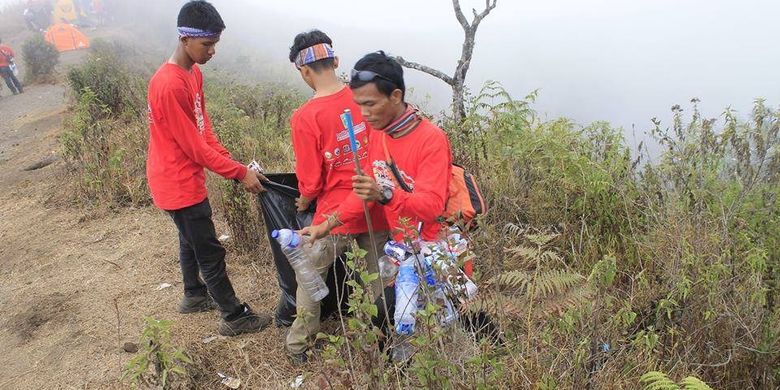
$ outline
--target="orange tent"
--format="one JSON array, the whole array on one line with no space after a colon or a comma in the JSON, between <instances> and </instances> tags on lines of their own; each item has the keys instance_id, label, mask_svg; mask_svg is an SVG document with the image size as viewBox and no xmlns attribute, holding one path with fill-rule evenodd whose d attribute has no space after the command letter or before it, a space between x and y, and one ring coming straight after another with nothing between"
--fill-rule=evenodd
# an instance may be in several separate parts
<instances>
[{"instance_id":1,"label":"orange tent","mask_svg":"<svg viewBox=\"0 0 780 390\"><path fill-rule=\"evenodd\" d=\"M55 46L59 52L89 48L90 44L89 39L74 26L70 24L58 23L50 26L45 35L45 40Z\"/></svg>"}]
</instances>

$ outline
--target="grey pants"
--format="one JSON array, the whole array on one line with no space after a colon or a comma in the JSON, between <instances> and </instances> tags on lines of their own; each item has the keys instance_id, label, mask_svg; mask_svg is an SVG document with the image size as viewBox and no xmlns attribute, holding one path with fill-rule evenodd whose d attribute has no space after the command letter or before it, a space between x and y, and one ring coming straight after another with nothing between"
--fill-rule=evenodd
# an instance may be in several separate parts
<instances>
[{"instance_id":1,"label":"grey pants","mask_svg":"<svg viewBox=\"0 0 780 390\"><path fill-rule=\"evenodd\" d=\"M322 250L312 254L312 261L322 277L326 278L331 267L336 258L340 256L349 249L353 239L357 241L359 247L367 251L366 260L369 273L378 273L378 261L385 244L389 238L389 232L376 232L374 236L378 254L373 252L369 233L364 233L356 235L335 235L322 239L326 245L316 246ZM316 335L320 327L320 302L314 302L304 290L299 286L296 291L296 317L290 329L286 339L286 347L289 353L303 353L308 347L308 340ZM383 286L381 280L378 279L372 283L371 288L374 298L381 297Z\"/></svg>"}]
</instances>

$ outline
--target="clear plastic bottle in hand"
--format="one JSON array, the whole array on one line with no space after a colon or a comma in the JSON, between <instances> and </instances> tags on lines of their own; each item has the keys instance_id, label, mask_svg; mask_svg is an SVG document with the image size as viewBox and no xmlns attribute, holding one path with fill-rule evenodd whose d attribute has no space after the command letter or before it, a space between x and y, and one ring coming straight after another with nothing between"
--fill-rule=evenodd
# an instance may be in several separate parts
<instances>
[{"instance_id":1,"label":"clear plastic bottle in hand","mask_svg":"<svg viewBox=\"0 0 780 390\"><path fill-rule=\"evenodd\" d=\"M301 288L311 297L313 301L320 301L328 295L329 291L327 286L321 276L312 263L309 252L304 248L301 236L294 231L289 229L282 229L272 231L272 236L280 245L282 250L296 274L296 278Z\"/></svg>"}]
</instances>

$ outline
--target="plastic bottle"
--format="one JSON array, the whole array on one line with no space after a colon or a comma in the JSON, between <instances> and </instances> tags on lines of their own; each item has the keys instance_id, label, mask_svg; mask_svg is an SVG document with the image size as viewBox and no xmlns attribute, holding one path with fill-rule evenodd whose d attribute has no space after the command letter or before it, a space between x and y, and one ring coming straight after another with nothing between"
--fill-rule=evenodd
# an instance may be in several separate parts
<instances>
[{"instance_id":1,"label":"plastic bottle","mask_svg":"<svg viewBox=\"0 0 780 390\"><path fill-rule=\"evenodd\" d=\"M454 292L454 296L462 303L476 296L478 289L477 285L472 281L458 265L460 255L465 252L469 243L458 234L452 234L448 243L442 243L440 247L435 250L432 257L432 261L440 271L441 276L440 279L450 290Z\"/></svg>"},{"instance_id":2,"label":"plastic bottle","mask_svg":"<svg viewBox=\"0 0 780 390\"><path fill-rule=\"evenodd\" d=\"M424 259L423 264L425 272L425 279L428 286L433 287L437 285L437 280L435 272L432 265L436 261L434 257L436 254L434 251L434 254L430 256L426 256Z\"/></svg>"},{"instance_id":3,"label":"plastic bottle","mask_svg":"<svg viewBox=\"0 0 780 390\"><path fill-rule=\"evenodd\" d=\"M440 325L444 327L458 319L458 313L454 308L452 302L444 291L445 283L440 282L433 267L433 264L437 264L437 258L447 258L441 251L434 250L431 256L426 257L424 262L426 283L431 287L434 287L433 298L436 304L441 307L440 320Z\"/></svg>"},{"instance_id":4,"label":"plastic bottle","mask_svg":"<svg viewBox=\"0 0 780 390\"><path fill-rule=\"evenodd\" d=\"M403 244L399 243L395 241L389 241L384 246L383 250L386 255L391 257L395 259L399 262L403 261L407 257L407 253L409 253L408 248Z\"/></svg>"},{"instance_id":5,"label":"plastic bottle","mask_svg":"<svg viewBox=\"0 0 780 390\"><path fill-rule=\"evenodd\" d=\"M311 263L309 253L304 249L301 237L296 232L289 229L282 229L272 231L272 237L278 241L282 250L296 274L296 277L300 287L311 297L313 301L320 301L328 295L329 291L323 279Z\"/></svg>"},{"instance_id":6,"label":"plastic bottle","mask_svg":"<svg viewBox=\"0 0 780 390\"><path fill-rule=\"evenodd\" d=\"M410 256L401 262L395 284L396 299L394 317L396 332L400 335L411 335L414 331L415 323L415 319L414 315L417 311L418 289L419 279L415 267L415 256Z\"/></svg>"},{"instance_id":7,"label":"plastic bottle","mask_svg":"<svg viewBox=\"0 0 780 390\"><path fill-rule=\"evenodd\" d=\"M388 255L384 255L378 259L378 264L380 277L385 281L388 281L396 277L399 269L400 262L394 258Z\"/></svg>"},{"instance_id":8,"label":"plastic bottle","mask_svg":"<svg viewBox=\"0 0 780 390\"><path fill-rule=\"evenodd\" d=\"M435 291L433 297L435 300L437 305L441 306L441 311L439 319L439 323L442 327L446 327L455 321L460 317L457 312L454 308L452 302L446 295L442 287L438 286Z\"/></svg>"}]
</instances>

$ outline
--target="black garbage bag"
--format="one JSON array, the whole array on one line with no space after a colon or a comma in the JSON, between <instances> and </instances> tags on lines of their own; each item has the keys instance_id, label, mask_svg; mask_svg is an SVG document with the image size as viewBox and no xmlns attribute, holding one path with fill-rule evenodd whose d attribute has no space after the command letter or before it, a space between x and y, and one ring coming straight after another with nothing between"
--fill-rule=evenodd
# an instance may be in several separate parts
<instances>
[{"instance_id":1,"label":"black garbage bag","mask_svg":"<svg viewBox=\"0 0 780 390\"><path fill-rule=\"evenodd\" d=\"M272 231L285 228L298 230L311 224L316 206L314 201L306 212L298 213L295 204L295 199L300 196L297 186L297 179L294 173L265 175L271 181L262 185L267 191L259 195L259 199L265 223L267 236L270 243L277 271L278 282L281 292L276 312L275 321L278 326L291 326L296 312L296 294L297 284L294 271L278 243L271 236ZM346 273L344 259L339 257L331 269L326 281L330 294L321 301L321 318L326 318L340 308L338 297L341 297L341 309L345 310L350 290L345 283ZM339 290L337 295L337 285Z\"/></svg>"}]
</instances>

